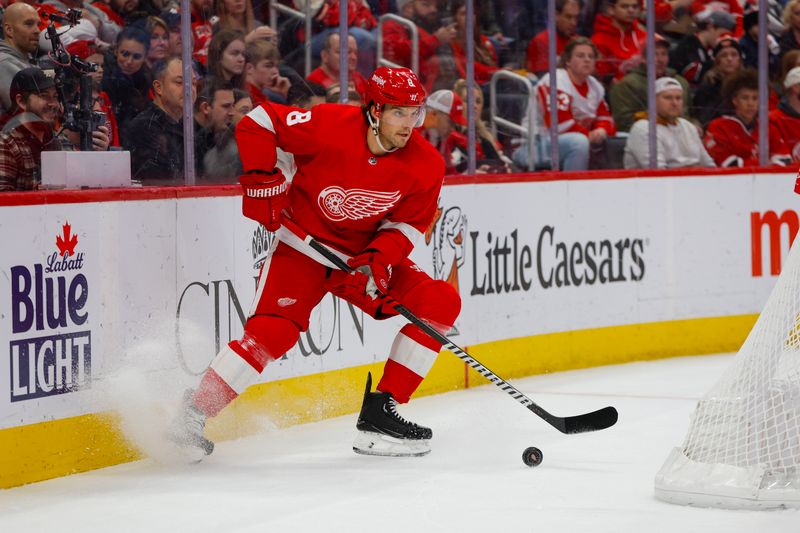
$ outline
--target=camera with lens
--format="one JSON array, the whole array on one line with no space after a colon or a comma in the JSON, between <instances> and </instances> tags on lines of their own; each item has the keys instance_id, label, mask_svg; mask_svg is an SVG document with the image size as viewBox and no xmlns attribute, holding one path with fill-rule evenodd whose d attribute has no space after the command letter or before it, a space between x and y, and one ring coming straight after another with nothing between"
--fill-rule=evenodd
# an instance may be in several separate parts
<instances>
[{"instance_id":1,"label":"camera with lens","mask_svg":"<svg viewBox=\"0 0 800 533\"><path fill-rule=\"evenodd\" d=\"M99 70L99 65L82 59L67 52L62 43L55 23L59 22L72 27L80 22L83 13L77 9L68 9L65 14L47 14L50 21L46 29L47 39L51 42L50 63L48 67L41 65L43 69L52 68L55 72L55 83L59 98L64 110L64 128L80 133L80 150L92 150L92 134L100 126L106 123L106 114L92 111L92 80L89 74Z\"/></svg>"}]
</instances>

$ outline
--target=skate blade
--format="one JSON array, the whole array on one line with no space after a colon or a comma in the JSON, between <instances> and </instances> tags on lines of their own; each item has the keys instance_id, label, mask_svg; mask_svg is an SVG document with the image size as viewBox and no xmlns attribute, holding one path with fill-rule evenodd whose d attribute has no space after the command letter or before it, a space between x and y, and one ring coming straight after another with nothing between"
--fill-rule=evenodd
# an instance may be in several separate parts
<instances>
[{"instance_id":1,"label":"skate blade","mask_svg":"<svg viewBox=\"0 0 800 533\"><path fill-rule=\"evenodd\" d=\"M353 451L358 454L376 456L399 457L417 457L426 455L431 452L430 444L430 440L416 440L400 439L389 436L371 432L359 431L353 445Z\"/></svg>"}]
</instances>

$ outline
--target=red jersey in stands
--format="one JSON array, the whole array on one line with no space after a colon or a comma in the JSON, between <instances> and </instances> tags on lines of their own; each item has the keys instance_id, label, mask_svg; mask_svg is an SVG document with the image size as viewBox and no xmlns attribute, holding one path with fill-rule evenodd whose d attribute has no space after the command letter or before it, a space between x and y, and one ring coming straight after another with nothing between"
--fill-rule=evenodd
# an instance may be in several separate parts
<instances>
[{"instance_id":1,"label":"red jersey in stands","mask_svg":"<svg viewBox=\"0 0 800 533\"><path fill-rule=\"evenodd\" d=\"M557 69L558 127L559 133L576 132L587 134L597 128L603 128L610 136L616 133L615 124L604 98L605 89L597 79L591 76L581 85L576 86L565 69ZM537 95L540 106L539 116L545 126L550 127L549 74L545 74L537 84Z\"/></svg>"},{"instance_id":2,"label":"red jersey in stands","mask_svg":"<svg viewBox=\"0 0 800 533\"><path fill-rule=\"evenodd\" d=\"M206 19L192 8L191 15L191 27L194 40L193 55L194 59L198 61L201 65L206 66L208 58L208 48L213 35L213 26L219 19L215 16Z\"/></svg>"},{"instance_id":3,"label":"red jersey in stands","mask_svg":"<svg viewBox=\"0 0 800 533\"><path fill-rule=\"evenodd\" d=\"M620 79L634 66L633 61L639 56L646 39L646 31L637 20L628 31L624 32L615 25L610 17L599 13L595 18L594 33L591 39L596 46L600 55L597 62L597 76L603 79L610 74L615 78ZM630 68L624 64L630 61Z\"/></svg>"},{"instance_id":4,"label":"red jersey in stands","mask_svg":"<svg viewBox=\"0 0 800 533\"><path fill-rule=\"evenodd\" d=\"M708 126L704 139L704 143L709 154L718 166L728 167L759 166L758 124L757 119L750 130L737 116L725 115L713 120ZM770 160L777 163L782 158L788 158L788 153L782 140L777 136L778 130L770 128L768 141L770 146Z\"/></svg>"},{"instance_id":5,"label":"red jersey in stands","mask_svg":"<svg viewBox=\"0 0 800 533\"><path fill-rule=\"evenodd\" d=\"M392 20L387 20L383 27L383 49L384 57L393 62L411 68L412 45L410 34L407 28L401 24ZM437 37L421 28L417 27L419 43L420 78L429 90L438 71L438 64L435 55L437 50L441 43Z\"/></svg>"},{"instance_id":6,"label":"red jersey in stands","mask_svg":"<svg viewBox=\"0 0 800 533\"><path fill-rule=\"evenodd\" d=\"M321 85L327 89L331 85L339 83L339 79L330 77L322 67L318 67L308 75L307 80ZM354 84L356 91L362 96L362 100L366 98L366 79L357 71L348 73L348 82Z\"/></svg>"},{"instance_id":7,"label":"red jersey in stands","mask_svg":"<svg viewBox=\"0 0 800 533\"><path fill-rule=\"evenodd\" d=\"M442 156L415 130L405 147L382 156L373 156L367 145L367 124L360 107L321 104L308 111L299 108L270 103L255 108L237 125L236 136L244 171L259 170L270 171L278 164L288 178L292 180L285 215L314 237L346 254L352 255L362 251L379 230L392 238L400 249L410 252L416 239L424 233L434 216L444 173ZM302 253L315 257L299 240L282 227L277 234L279 239ZM275 150L280 148L280 164Z\"/></svg>"},{"instance_id":8,"label":"red jersey in stands","mask_svg":"<svg viewBox=\"0 0 800 533\"><path fill-rule=\"evenodd\" d=\"M530 42L527 51L527 70L530 72L543 72L549 70L549 63L548 59L549 49L549 35L546 29L534 37ZM557 31L556 34L556 52L557 60L571 38Z\"/></svg>"},{"instance_id":9,"label":"red jersey in stands","mask_svg":"<svg viewBox=\"0 0 800 533\"><path fill-rule=\"evenodd\" d=\"M785 147L783 151L790 154L795 163L800 162L800 114L795 111L784 102L781 102L776 109L772 110L769 114L770 140L774 138L778 138L782 140Z\"/></svg>"},{"instance_id":10,"label":"red jersey in stands","mask_svg":"<svg viewBox=\"0 0 800 533\"><path fill-rule=\"evenodd\" d=\"M481 62L478 56L478 51L476 48L474 67L475 81L479 84L483 85L489 83L492 75L495 71L499 70L497 66L498 60L496 52L493 46L487 37L481 35L480 40L484 49L484 55L487 56L486 61ZM456 67L461 78L466 78L466 67L467 61L465 49L454 39L450 44ZM494 65L486 63L490 57Z\"/></svg>"}]
</instances>

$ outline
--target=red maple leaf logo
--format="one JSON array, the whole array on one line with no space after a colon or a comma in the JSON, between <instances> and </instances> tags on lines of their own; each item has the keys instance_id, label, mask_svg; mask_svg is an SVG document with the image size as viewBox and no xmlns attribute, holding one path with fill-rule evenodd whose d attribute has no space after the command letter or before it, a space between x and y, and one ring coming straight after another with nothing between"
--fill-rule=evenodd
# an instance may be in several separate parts
<instances>
[{"instance_id":1,"label":"red maple leaf logo","mask_svg":"<svg viewBox=\"0 0 800 533\"><path fill-rule=\"evenodd\" d=\"M56 243L62 257L68 254L72 257L74 254L74 250L78 242L77 235L71 235L71 227L67 221L63 226L63 236L57 236Z\"/></svg>"}]
</instances>

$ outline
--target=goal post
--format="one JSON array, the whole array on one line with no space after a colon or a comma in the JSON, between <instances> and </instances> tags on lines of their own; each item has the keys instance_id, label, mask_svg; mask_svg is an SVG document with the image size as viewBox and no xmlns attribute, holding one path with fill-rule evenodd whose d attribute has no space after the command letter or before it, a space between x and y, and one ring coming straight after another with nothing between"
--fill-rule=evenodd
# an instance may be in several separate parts
<instances>
[{"instance_id":1,"label":"goal post","mask_svg":"<svg viewBox=\"0 0 800 533\"><path fill-rule=\"evenodd\" d=\"M655 478L655 496L662 500L678 504L741 509L800 507L800 244L797 239L789 252L787 260L759 318L728 369L714 386L699 402L691 417L690 426L683 445L673 449Z\"/></svg>"}]
</instances>

